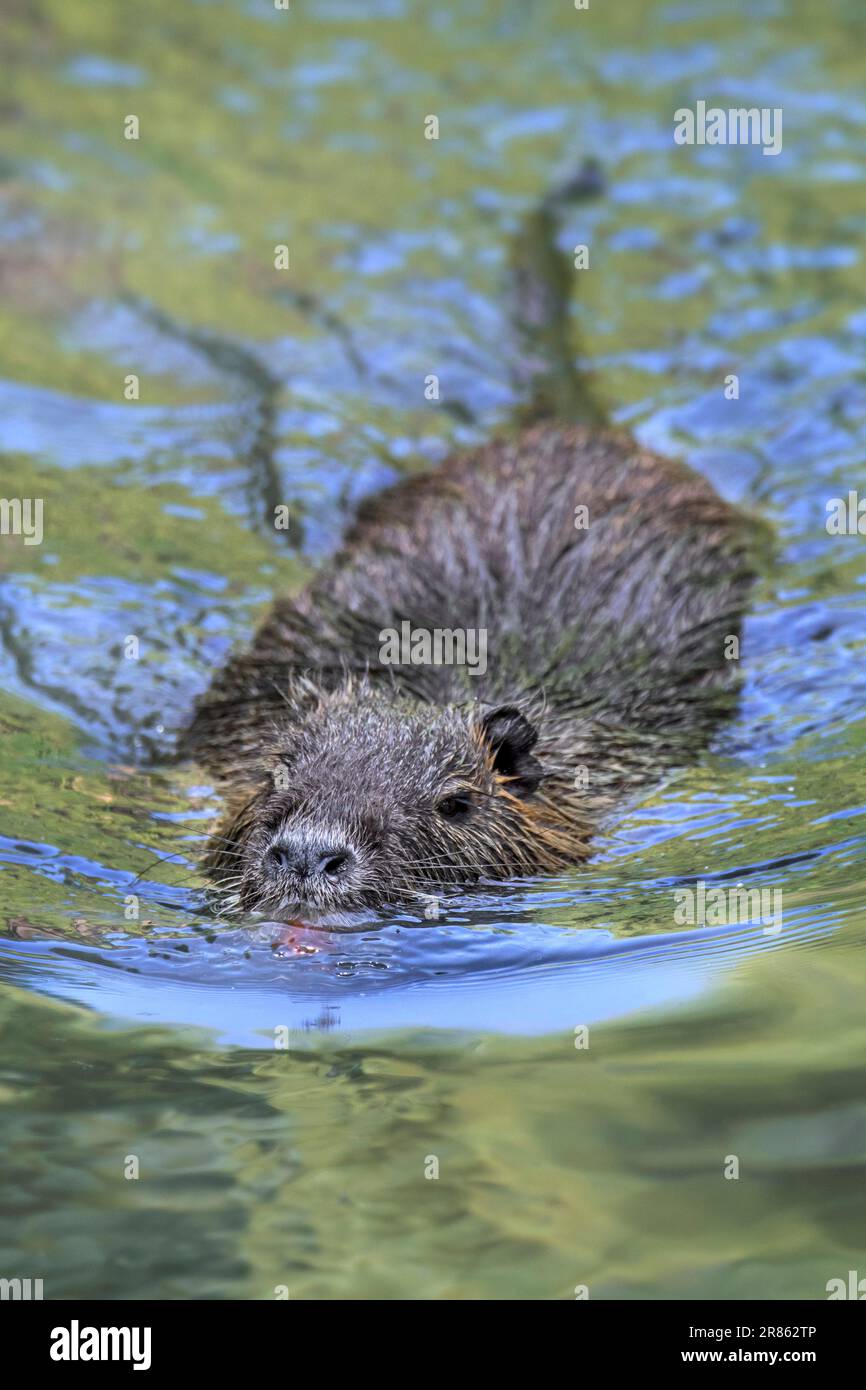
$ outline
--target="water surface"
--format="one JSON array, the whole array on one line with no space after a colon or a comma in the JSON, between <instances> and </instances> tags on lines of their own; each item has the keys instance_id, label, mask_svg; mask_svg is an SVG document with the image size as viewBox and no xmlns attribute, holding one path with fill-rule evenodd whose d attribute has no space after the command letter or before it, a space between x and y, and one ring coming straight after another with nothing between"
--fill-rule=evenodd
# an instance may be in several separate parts
<instances>
[{"instance_id":1,"label":"water surface","mask_svg":"<svg viewBox=\"0 0 866 1390\"><path fill-rule=\"evenodd\" d=\"M827 536L826 503L864 482L864 18L855 3L619 4L578 13L563 5L457 0L445 9L405 0L275 11L262 2L122 5L38 0L5 16L7 148L0 163L0 441L3 496L44 498L44 543L0 538L0 733L1 1275L44 1278L46 1297L265 1298L569 1298L584 1284L592 1297L824 1298L827 1280L866 1268L866 1151L864 663L866 556L859 536ZM609 192L570 214L562 245L590 244L591 263L575 290L575 325L612 413L644 442L688 460L728 496L770 521L778 538L743 633L741 708L699 765L671 776L619 820L587 869L551 881L516 883L445 903L437 921L407 912L372 917L353 932L296 933L212 916L194 862L218 804L199 770L171 765L171 744L210 672L280 591L296 587L329 550L359 496L502 425L513 405L502 294L507 238L540 190L590 152L604 162ZM784 151L675 146L672 111L696 101L784 108ZM783 893L783 921L681 926L675 894L697 881ZM274 497L292 508L291 535L269 525ZM423 399L429 372L443 383L439 406ZM290 246L290 271L273 270L274 245ZM439 142L422 138L429 113L440 116ZM727 374L740 376L740 400L724 399ZM139 116L139 141L122 138L127 115ZM124 399L127 374L139 375L140 399Z\"/></svg>"}]
</instances>

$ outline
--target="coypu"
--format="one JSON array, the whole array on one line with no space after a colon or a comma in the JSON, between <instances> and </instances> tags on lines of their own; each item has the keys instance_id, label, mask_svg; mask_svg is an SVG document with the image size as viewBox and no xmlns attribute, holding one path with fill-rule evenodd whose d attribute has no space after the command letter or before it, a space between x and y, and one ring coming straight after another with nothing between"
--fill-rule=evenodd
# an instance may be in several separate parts
<instances>
[{"instance_id":1,"label":"coypu","mask_svg":"<svg viewBox=\"0 0 866 1390\"><path fill-rule=\"evenodd\" d=\"M558 870L586 859L594 830L617 800L704 746L733 697L724 640L737 632L751 581L747 520L689 468L640 448L627 433L610 429L568 352L562 258L555 246L556 219L566 199L588 189L588 177L544 200L515 240L515 324L522 343L517 376L530 400L517 431L457 454L429 473L404 479L364 502L337 555L299 596L278 600L246 651L230 659L200 703L181 747L218 775L226 792L226 813L208 851L205 869L235 907L276 915L306 908L329 910L418 898L447 888ZM393 665L386 650L390 633L457 630L486 634L487 662Z\"/></svg>"}]
</instances>

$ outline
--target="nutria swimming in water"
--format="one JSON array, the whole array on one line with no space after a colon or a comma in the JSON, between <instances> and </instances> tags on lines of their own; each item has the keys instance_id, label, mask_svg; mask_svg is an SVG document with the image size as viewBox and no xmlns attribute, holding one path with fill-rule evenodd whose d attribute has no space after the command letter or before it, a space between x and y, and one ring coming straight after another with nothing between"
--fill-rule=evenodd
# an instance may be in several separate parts
<instances>
[{"instance_id":1,"label":"nutria swimming in water","mask_svg":"<svg viewBox=\"0 0 866 1390\"><path fill-rule=\"evenodd\" d=\"M328 910L406 900L454 886L554 871L586 859L595 828L617 800L703 747L734 696L725 641L737 632L750 585L750 525L690 468L641 449L628 434L608 429L568 350L563 258L555 248L556 219L567 198L587 189L584 179L546 199L516 237L515 318L520 344L518 374L528 401L519 430L478 449L457 453L433 472L401 481L365 502L336 557L298 597L279 599L248 649L230 660L200 704L181 748L217 774L226 792L226 811L205 866L235 906L276 916L311 906ZM466 638L464 664L449 663L449 645Z\"/></svg>"}]
</instances>

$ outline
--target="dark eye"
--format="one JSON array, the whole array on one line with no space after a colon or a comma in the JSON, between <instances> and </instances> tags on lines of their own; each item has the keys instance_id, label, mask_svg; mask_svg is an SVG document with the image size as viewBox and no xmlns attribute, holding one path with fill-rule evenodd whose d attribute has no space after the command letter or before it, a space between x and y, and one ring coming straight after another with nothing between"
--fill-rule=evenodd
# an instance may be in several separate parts
<instances>
[{"instance_id":1,"label":"dark eye","mask_svg":"<svg viewBox=\"0 0 866 1390\"><path fill-rule=\"evenodd\" d=\"M436 812L446 819L454 821L465 819L471 810L471 801L468 795L459 793L445 797L436 804Z\"/></svg>"}]
</instances>

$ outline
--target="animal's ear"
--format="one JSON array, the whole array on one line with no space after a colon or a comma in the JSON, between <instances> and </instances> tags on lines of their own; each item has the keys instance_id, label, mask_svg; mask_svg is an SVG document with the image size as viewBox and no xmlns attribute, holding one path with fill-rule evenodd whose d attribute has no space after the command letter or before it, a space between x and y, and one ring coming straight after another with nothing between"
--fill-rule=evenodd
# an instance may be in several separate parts
<instances>
[{"instance_id":1,"label":"animal's ear","mask_svg":"<svg viewBox=\"0 0 866 1390\"><path fill-rule=\"evenodd\" d=\"M496 772L509 779L507 788L510 793L522 798L529 797L538 787L544 775L542 764L530 753L538 738L536 729L515 706L501 706L487 713L481 721L482 734L493 756L493 767Z\"/></svg>"}]
</instances>

